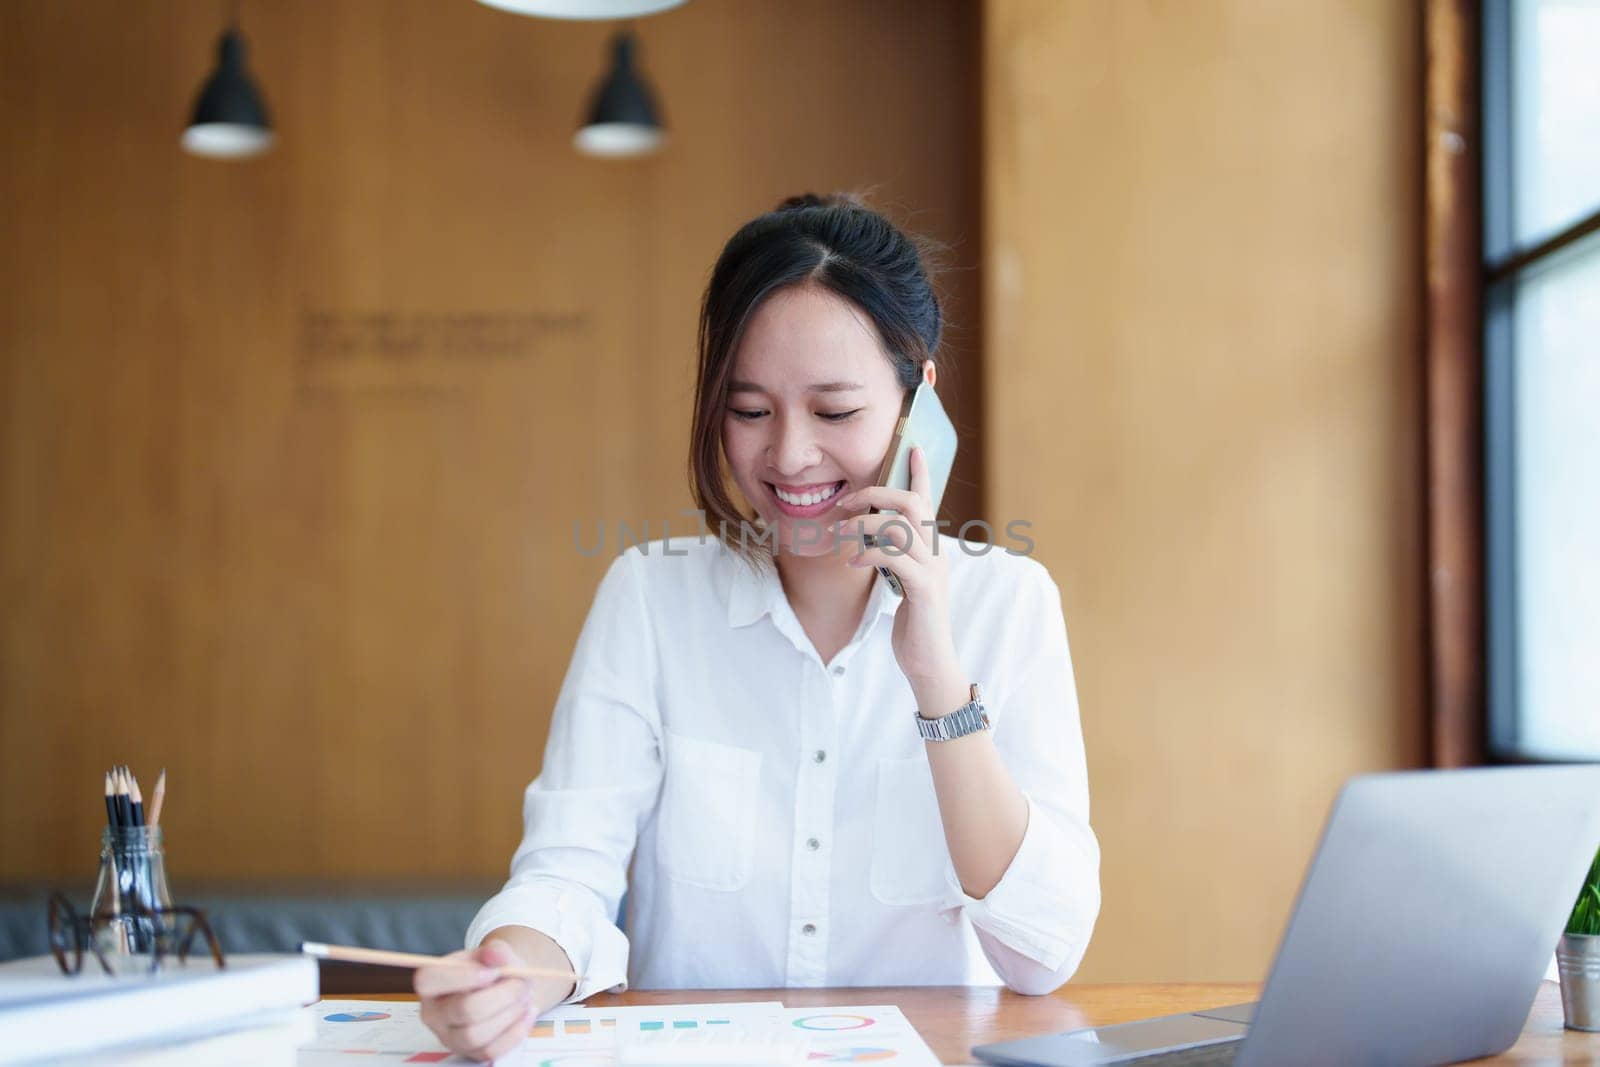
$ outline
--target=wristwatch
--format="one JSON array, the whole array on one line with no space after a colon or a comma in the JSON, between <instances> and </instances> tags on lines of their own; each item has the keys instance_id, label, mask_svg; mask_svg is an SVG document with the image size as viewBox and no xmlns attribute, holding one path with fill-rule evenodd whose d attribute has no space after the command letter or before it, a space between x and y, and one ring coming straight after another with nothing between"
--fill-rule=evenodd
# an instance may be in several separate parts
<instances>
[{"instance_id":1,"label":"wristwatch","mask_svg":"<svg viewBox=\"0 0 1600 1067\"><path fill-rule=\"evenodd\" d=\"M991 722L981 699L978 684L973 682L970 689L970 701L953 712L934 719L925 718L918 712L914 712L920 737L925 741L949 741L982 730L991 729Z\"/></svg>"}]
</instances>

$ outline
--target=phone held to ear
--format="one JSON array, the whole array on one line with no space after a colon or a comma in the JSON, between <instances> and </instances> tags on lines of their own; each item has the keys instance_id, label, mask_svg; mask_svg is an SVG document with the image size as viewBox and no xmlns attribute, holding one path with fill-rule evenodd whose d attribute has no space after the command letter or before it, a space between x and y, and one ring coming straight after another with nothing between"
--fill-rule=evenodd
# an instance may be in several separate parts
<instances>
[{"instance_id":1,"label":"phone held to ear","mask_svg":"<svg viewBox=\"0 0 1600 1067\"><path fill-rule=\"evenodd\" d=\"M957 448L957 434L933 387L924 381L908 394L877 480L879 485L900 490L910 490L910 452L913 447L921 447L926 462L931 498L930 519L936 517L952 468ZM904 591L899 579L886 566L879 566L878 570L895 594L903 595ZM871 508L870 513L896 514L894 509Z\"/></svg>"}]
</instances>

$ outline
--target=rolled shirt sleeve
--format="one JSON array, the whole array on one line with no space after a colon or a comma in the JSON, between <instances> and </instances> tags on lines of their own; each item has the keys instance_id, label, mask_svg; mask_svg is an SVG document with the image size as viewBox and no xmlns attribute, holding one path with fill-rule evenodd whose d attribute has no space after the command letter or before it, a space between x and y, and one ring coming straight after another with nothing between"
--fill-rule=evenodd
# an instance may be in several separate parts
<instances>
[{"instance_id":1,"label":"rolled shirt sleeve","mask_svg":"<svg viewBox=\"0 0 1600 1067\"><path fill-rule=\"evenodd\" d=\"M662 778L661 723L654 688L656 651L642 590L642 576L636 551L630 549L614 561L602 581L580 636L554 710L541 773L527 788L524 799L524 836L514 855L508 882L480 911L469 926L465 942L470 949L500 926L523 926L546 934L562 948L581 977L568 1001L579 1001L598 991L627 989L629 941L615 922L638 832L657 801Z\"/></svg>"},{"instance_id":2,"label":"rolled shirt sleeve","mask_svg":"<svg viewBox=\"0 0 1600 1067\"><path fill-rule=\"evenodd\" d=\"M965 894L951 869L940 911L949 922L969 918L987 958L1006 985L1021 994L1048 994L1072 976L1087 948L1100 907L1099 846L1090 825L1086 764L1075 684L1058 588L1043 567L1037 567L1015 614L1025 624L1013 632L1030 637L1019 643L1018 684L1007 690L997 689L994 704L989 706L996 747L1028 803L1028 823L1016 855L999 881L982 900Z\"/></svg>"}]
</instances>

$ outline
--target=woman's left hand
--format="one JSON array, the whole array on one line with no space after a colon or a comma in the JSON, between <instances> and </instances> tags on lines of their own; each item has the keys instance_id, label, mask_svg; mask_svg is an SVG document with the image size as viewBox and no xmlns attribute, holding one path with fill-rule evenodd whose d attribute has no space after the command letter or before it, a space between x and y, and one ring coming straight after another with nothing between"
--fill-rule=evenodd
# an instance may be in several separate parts
<instances>
[{"instance_id":1,"label":"woman's left hand","mask_svg":"<svg viewBox=\"0 0 1600 1067\"><path fill-rule=\"evenodd\" d=\"M960 675L953 639L948 594L948 557L936 550L937 539L926 459L921 448L913 448L910 455L910 491L876 486L852 491L840 505L852 511L873 507L893 510L899 514L862 514L843 520L844 530L859 538L863 533L878 538L877 546L863 549L848 562L851 567L885 566L898 578L904 591L904 602L896 614L891 644L900 668L919 695L928 687Z\"/></svg>"}]
</instances>

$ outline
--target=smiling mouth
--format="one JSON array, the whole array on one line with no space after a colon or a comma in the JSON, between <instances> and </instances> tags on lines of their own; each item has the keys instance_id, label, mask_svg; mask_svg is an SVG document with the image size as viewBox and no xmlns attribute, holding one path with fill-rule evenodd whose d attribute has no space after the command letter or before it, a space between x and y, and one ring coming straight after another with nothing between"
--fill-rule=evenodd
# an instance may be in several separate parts
<instances>
[{"instance_id":1,"label":"smiling mouth","mask_svg":"<svg viewBox=\"0 0 1600 1067\"><path fill-rule=\"evenodd\" d=\"M843 480L810 489L802 493L793 493L779 487L772 483L765 483L775 497L787 510L796 511L816 509L836 497L846 484Z\"/></svg>"}]
</instances>

